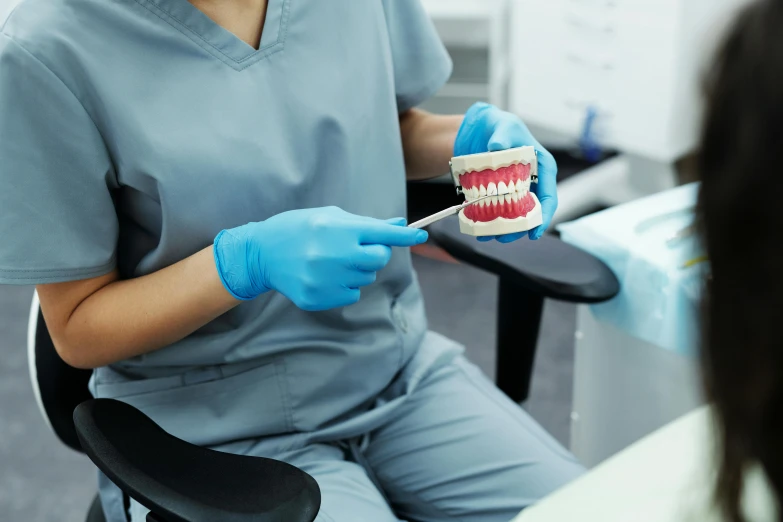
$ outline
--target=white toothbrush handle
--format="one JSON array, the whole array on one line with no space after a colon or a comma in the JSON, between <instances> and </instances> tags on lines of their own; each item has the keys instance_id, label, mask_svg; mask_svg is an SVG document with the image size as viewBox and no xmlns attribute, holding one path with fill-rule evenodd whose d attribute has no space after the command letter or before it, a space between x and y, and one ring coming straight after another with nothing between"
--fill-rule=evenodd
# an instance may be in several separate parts
<instances>
[{"instance_id":1,"label":"white toothbrush handle","mask_svg":"<svg viewBox=\"0 0 783 522\"><path fill-rule=\"evenodd\" d=\"M421 220L408 225L409 228L421 229L431 224L456 214L465 206L463 205L457 205L439 212Z\"/></svg>"}]
</instances>

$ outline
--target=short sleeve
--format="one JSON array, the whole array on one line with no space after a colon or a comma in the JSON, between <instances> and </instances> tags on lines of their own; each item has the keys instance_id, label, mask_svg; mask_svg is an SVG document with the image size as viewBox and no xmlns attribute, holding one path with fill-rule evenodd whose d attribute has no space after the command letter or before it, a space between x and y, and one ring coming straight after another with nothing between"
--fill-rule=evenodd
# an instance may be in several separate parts
<instances>
[{"instance_id":1,"label":"short sleeve","mask_svg":"<svg viewBox=\"0 0 783 522\"><path fill-rule=\"evenodd\" d=\"M395 83L398 111L401 113L422 103L436 93L448 80L452 72L452 62L430 18L419 0L383 0L391 47L394 66Z\"/></svg>"},{"instance_id":2,"label":"short sleeve","mask_svg":"<svg viewBox=\"0 0 783 522\"><path fill-rule=\"evenodd\" d=\"M113 171L108 153L99 132L80 102L50 69L5 34L0 35L0 284L40 284L90 278L106 274L114 268L118 229L118 221L112 198Z\"/></svg>"}]
</instances>

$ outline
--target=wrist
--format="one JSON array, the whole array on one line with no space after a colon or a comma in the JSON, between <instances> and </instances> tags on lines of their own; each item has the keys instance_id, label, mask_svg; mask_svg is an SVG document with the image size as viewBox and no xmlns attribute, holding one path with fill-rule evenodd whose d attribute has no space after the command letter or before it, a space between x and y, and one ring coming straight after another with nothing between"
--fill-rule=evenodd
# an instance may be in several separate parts
<instances>
[{"instance_id":1,"label":"wrist","mask_svg":"<svg viewBox=\"0 0 783 522\"><path fill-rule=\"evenodd\" d=\"M245 234L238 234L231 230L222 230L215 238L213 245L214 262L221 282L225 289L236 299L242 301L253 300L259 295L269 290L265 288L255 288L259 285L254 285L251 275L252 269L249 265L247 257L248 248L245 243L247 239Z\"/></svg>"}]
</instances>

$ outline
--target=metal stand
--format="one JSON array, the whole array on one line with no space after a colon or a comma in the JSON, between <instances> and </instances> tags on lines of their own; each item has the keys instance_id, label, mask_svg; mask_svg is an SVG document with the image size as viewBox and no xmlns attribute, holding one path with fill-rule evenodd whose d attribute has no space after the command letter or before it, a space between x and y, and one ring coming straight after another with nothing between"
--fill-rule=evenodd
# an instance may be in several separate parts
<instances>
[{"instance_id":1,"label":"metal stand","mask_svg":"<svg viewBox=\"0 0 783 522\"><path fill-rule=\"evenodd\" d=\"M543 307L543 297L536 295L513 283L507 282L501 278L499 282L498 301L496 382L500 390L517 403L526 401L529 395L533 369Z\"/></svg>"}]
</instances>

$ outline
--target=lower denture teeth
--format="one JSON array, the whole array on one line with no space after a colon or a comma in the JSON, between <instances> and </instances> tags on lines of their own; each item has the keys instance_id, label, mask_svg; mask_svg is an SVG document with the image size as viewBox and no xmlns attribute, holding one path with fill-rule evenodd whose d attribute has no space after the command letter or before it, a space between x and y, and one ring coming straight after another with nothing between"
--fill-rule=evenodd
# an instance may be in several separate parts
<instances>
[{"instance_id":1,"label":"lower denture teeth","mask_svg":"<svg viewBox=\"0 0 783 522\"><path fill-rule=\"evenodd\" d=\"M504 197L506 203L511 203L512 199L512 198L511 194L506 193Z\"/></svg>"},{"instance_id":2,"label":"lower denture teeth","mask_svg":"<svg viewBox=\"0 0 783 522\"><path fill-rule=\"evenodd\" d=\"M514 203L515 201L515 203L519 201L519 197L518 193L515 192L511 194L511 198Z\"/></svg>"}]
</instances>

